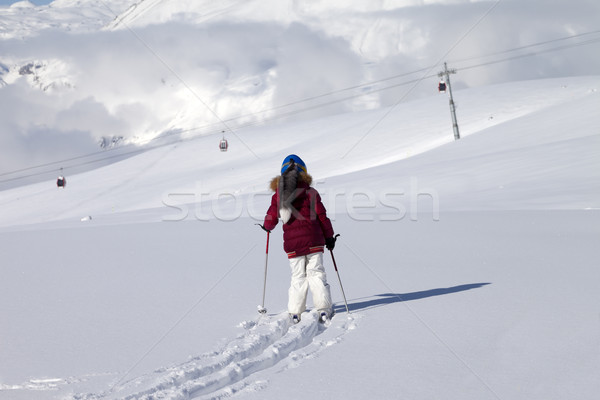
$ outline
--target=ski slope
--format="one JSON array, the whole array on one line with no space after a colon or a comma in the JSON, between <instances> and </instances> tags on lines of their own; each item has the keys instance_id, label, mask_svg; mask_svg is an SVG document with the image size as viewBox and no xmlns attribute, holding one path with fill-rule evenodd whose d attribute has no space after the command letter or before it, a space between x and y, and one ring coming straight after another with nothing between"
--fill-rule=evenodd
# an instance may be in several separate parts
<instances>
[{"instance_id":1,"label":"ski slope","mask_svg":"<svg viewBox=\"0 0 600 400\"><path fill-rule=\"evenodd\" d=\"M243 129L227 135L230 145L228 153L217 152L220 137L215 135L164 145L127 160L80 175L68 176L68 191L57 191L54 181L3 191L1 226L24 225L57 220L77 221L89 215L97 220L110 219L116 214L141 210L155 210L152 222L173 218L172 206L224 198L242 208L241 214L262 219L263 210L243 202L249 196L263 204L270 180L277 172L276 166L289 153L305 154L317 187L333 190L377 191L382 188L409 191L412 178L419 186L436 188L442 209L575 209L598 208L596 185L582 185L579 181L598 182L597 157L592 150L597 143L597 132L588 127L598 119L598 78L583 77L513 83L456 92L459 123L464 142L453 143L447 99L444 95L397 105L393 108L342 115L312 121ZM234 219L239 212L223 210L223 219ZM199 219L213 219L213 210L209 210Z\"/></svg>"},{"instance_id":2,"label":"ski slope","mask_svg":"<svg viewBox=\"0 0 600 400\"><path fill-rule=\"evenodd\" d=\"M600 237L599 76L520 82L455 91L462 140L453 141L446 95L426 98L388 108L329 117L323 119L242 129L229 136L229 152L218 152L219 135L181 140L92 171L71 176L64 191L50 181L0 192L0 244L2 252L0 295L0 399L224 399L332 398L594 399L600 391L597 373L600 361L598 242ZM340 236L335 253L351 313L347 314L329 254L324 257L337 313L327 328L308 312L299 325L291 326L285 315L289 274L279 226L271 237L265 317L255 312L262 295L265 235L257 226L269 203L268 182L278 171L282 158L295 152L304 159Z\"/></svg>"}]
</instances>

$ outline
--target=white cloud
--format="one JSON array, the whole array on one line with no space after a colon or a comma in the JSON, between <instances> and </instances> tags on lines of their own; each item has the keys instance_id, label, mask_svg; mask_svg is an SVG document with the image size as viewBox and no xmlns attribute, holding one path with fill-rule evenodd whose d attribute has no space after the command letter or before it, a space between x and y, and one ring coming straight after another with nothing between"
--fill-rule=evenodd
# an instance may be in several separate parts
<instances>
[{"instance_id":1,"label":"white cloud","mask_svg":"<svg viewBox=\"0 0 600 400\"><path fill-rule=\"evenodd\" d=\"M103 136L150 137L166 131L199 128L195 133L222 130L218 118L225 120L380 79L422 69L447 60L459 69L528 52L541 52L536 56L461 71L453 77L454 88L483 85L505 81L573 75L597 74L600 69L600 54L597 43L546 53L541 51L590 39L600 40L599 34L491 57L483 55L530 44L596 30L600 6L597 1L576 0L565 5L563 1L520 1L504 0L482 19L495 2L438 1L433 3L382 1L363 10L356 4L347 7L341 2L316 4L312 7L281 8L256 14L258 5L214 11L208 23L181 23L182 15L171 10L172 22L118 30L73 34L50 30L27 39L0 40L0 63L13 69L8 72L0 69L0 78L9 83L0 89L0 123L3 144L12 156L3 158L1 169L34 161L29 150L47 146L54 151L39 151L34 159L57 159L57 148L72 147L74 152L87 150ZM428 78L417 84L407 85L366 97L312 110L294 117L307 118L354 109L395 103L413 89L406 99L434 94L437 78ZM244 122L316 105L313 101L240 119ZM16 68L35 61L44 66L35 75L19 76ZM399 79L387 81L382 85L391 85L423 77L424 71ZM164 6L176 4L164 1L141 16L149 19ZM318 101L328 102L359 92L347 91ZM430 73L436 73L441 66L435 66Z\"/></svg>"}]
</instances>

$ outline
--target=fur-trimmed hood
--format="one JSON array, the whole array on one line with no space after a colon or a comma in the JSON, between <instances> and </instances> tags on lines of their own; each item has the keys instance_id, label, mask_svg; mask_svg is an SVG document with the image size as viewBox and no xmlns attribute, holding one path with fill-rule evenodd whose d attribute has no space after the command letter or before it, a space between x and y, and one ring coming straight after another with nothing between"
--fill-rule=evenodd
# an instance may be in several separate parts
<instances>
[{"instance_id":1,"label":"fur-trimmed hood","mask_svg":"<svg viewBox=\"0 0 600 400\"><path fill-rule=\"evenodd\" d=\"M278 201L279 215L284 224L288 222L296 209L293 204L298 198L298 190L301 188L305 189L309 187L312 182L312 178L305 172L294 167L292 162L292 166L285 171L282 175L274 178L271 183L271 189L276 192L276 194Z\"/></svg>"},{"instance_id":2,"label":"fur-trimmed hood","mask_svg":"<svg viewBox=\"0 0 600 400\"><path fill-rule=\"evenodd\" d=\"M275 192L271 198L271 203L267 211L263 225L266 230L273 231L280 221L282 222L283 238L283 247L289 258L298 257L314 253L322 252L326 243L325 238L334 238L334 232L318 191L310 185L313 181L311 176L304 171L299 171L299 168L293 168L289 167L283 174L272 179L270 183L271 189Z\"/></svg>"},{"instance_id":3,"label":"fur-trimmed hood","mask_svg":"<svg viewBox=\"0 0 600 400\"><path fill-rule=\"evenodd\" d=\"M299 174L299 181L306 183L309 187L312 183L312 179L313 180L312 176L307 173L303 171L302 170ZM279 183L282 175L278 175L271 180L270 185L270 189L274 192L276 192L279 187Z\"/></svg>"}]
</instances>

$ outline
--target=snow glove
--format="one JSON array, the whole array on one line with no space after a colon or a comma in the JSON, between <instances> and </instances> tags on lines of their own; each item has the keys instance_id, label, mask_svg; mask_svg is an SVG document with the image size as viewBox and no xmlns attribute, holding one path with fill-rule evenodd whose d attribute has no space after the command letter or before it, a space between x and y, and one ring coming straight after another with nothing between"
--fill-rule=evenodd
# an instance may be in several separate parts
<instances>
[{"instance_id":1,"label":"snow glove","mask_svg":"<svg viewBox=\"0 0 600 400\"><path fill-rule=\"evenodd\" d=\"M329 250L333 250L335 246L336 238L336 237L325 238L326 244L326 248Z\"/></svg>"}]
</instances>

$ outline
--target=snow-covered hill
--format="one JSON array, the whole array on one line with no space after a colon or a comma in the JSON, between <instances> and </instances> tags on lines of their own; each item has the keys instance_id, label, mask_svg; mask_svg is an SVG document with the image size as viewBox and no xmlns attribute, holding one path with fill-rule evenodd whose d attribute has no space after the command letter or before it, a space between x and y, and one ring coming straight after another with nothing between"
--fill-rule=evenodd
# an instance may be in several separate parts
<instances>
[{"instance_id":1,"label":"snow-covered hill","mask_svg":"<svg viewBox=\"0 0 600 400\"><path fill-rule=\"evenodd\" d=\"M0 192L0 400L43 399L362 399L597 399L600 392L598 310L600 215L600 88L597 20L599 1L546 2L542 1L400 0L357 1L234 0L57 0L38 8L25 0L0 9L0 184L12 187ZM266 234L258 228L271 198L267 185L289 153L298 153L305 161L340 237L334 250L340 275L335 274L330 253L324 257L337 313L328 326L320 325L310 310L298 325L291 325L286 312L289 271L279 226L270 236L265 316L255 312L263 293ZM454 141L446 94L437 94L438 71L444 60L458 72L452 76L461 140ZM57 174L66 174L66 189L56 188ZM217 148L224 135L230 144L227 153ZM339 288L343 281L350 314Z\"/></svg>"},{"instance_id":2,"label":"snow-covered hill","mask_svg":"<svg viewBox=\"0 0 600 400\"><path fill-rule=\"evenodd\" d=\"M395 107L303 122L240 130L234 135L226 135L231 146L227 153L218 152L220 134L164 145L127 160L80 175L68 176L68 191L57 191L54 180L3 192L0 224L7 226L68 219L75 220L91 215L96 218L110 217L116 213L152 209L157 210L156 221L169 214L166 207L203 201L211 202L218 197L234 195L238 206L247 199L265 193L275 165L289 153L305 154L315 180L332 191L343 190L348 197L352 190L380 195L371 185L406 193L405 202L414 188L434 189L442 209L583 209L600 207L596 197L600 175L596 153L598 134L593 127L599 125L600 81L597 76L514 83L455 92L460 127L464 141L453 143L453 139L446 95L401 104ZM251 213L254 207L244 205L244 214ZM37 208L40 198L44 199L44 208Z\"/></svg>"},{"instance_id":3,"label":"snow-covered hill","mask_svg":"<svg viewBox=\"0 0 600 400\"><path fill-rule=\"evenodd\" d=\"M2 21L0 28L0 39L23 39L43 34L48 30L58 30L75 33L89 33L103 28L115 18L115 13L120 14L137 2L133 0L121 1L108 0L100 2L92 0L79 0L75 2L68 0L55 0L47 6L36 6L29 1L23 0L6 7L0 7L0 14Z\"/></svg>"},{"instance_id":4,"label":"snow-covered hill","mask_svg":"<svg viewBox=\"0 0 600 400\"><path fill-rule=\"evenodd\" d=\"M309 397L335 399L398 398L529 399L595 398L600 393L597 307L600 224L599 95L600 77L582 77L523 82L455 91L462 139L454 142L446 96L426 98L387 108L306 121L242 129L229 136L228 152L218 151L219 135L179 141L82 174L68 175L67 189L58 189L52 181L0 192L0 249L2 253L0 306L0 399L214 399L299 399ZM334 251L351 313L347 314L329 253L325 259L337 313L328 327L321 326L309 312L299 325L291 326L285 312L289 273L278 227L271 236L265 317L255 312L262 295L265 234L253 224L261 220L269 203L268 180L277 173L282 159L292 151L304 158L341 237Z\"/></svg>"}]
</instances>

